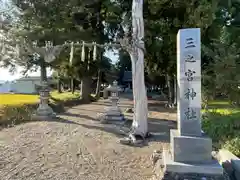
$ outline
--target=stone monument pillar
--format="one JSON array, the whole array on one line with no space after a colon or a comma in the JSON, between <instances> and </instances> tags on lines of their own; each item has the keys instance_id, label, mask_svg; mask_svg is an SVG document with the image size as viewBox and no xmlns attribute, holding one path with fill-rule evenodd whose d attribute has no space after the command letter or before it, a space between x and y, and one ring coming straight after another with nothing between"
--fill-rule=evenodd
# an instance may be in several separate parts
<instances>
[{"instance_id":1,"label":"stone monument pillar","mask_svg":"<svg viewBox=\"0 0 240 180\"><path fill-rule=\"evenodd\" d=\"M212 140L203 134L201 128L201 51L200 28L193 28L191 29L180 29L177 36L177 67L178 101L177 105L178 109L177 113L178 121L178 130L170 130L170 152L165 150L163 151L164 169L165 174L163 179L170 179L177 175L184 179L192 179L201 180L202 178L209 179L221 179L223 172L223 168L219 165L217 161L213 159L211 154L212 150Z\"/></svg>"}]
</instances>

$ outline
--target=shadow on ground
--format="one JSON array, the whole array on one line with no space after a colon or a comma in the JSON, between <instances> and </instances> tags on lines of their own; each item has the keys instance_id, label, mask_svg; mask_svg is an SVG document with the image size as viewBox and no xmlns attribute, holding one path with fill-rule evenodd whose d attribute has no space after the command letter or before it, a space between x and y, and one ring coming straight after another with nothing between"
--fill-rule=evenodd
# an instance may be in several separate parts
<instances>
[{"instance_id":1,"label":"shadow on ground","mask_svg":"<svg viewBox=\"0 0 240 180\"><path fill-rule=\"evenodd\" d=\"M11 106L12 105L0 107L0 130L17 125L24 123L27 123L37 121L32 119L32 116L35 112L38 107L38 103L33 103L35 104L24 104L20 106L19 105ZM68 109L78 105L87 104L80 99L74 99L66 101L58 100L54 99L55 102L49 104L53 111L60 114L64 112ZM84 118L88 118L86 117L81 117ZM90 104L91 102L87 103Z\"/></svg>"},{"instance_id":2,"label":"shadow on ground","mask_svg":"<svg viewBox=\"0 0 240 180\"><path fill-rule=\"evenodd\" d=\"M153 100L148 100L148 110L150 111L165 112L172 113L176 113L176 107L174 108L169 108L164 106L169 102L165 101ZM127 101L121 100L120 101L120 106L123 108L133 108L133 104L133 100L131 98L130 100L132 100L132 101L129 101L129 99L130 98L126 98L124 99L128 99Z\"/></svg>"},{"instance_id":3,"label":"shadow on ground","mask_svg":"<svg viewBox=\"0 0 240 180\"><path fill-rule=\"evenodd\" d=\"M80 120L83 119L89 120L96 121L96 118L91 117L87 115L78 114L67 112L63 113L61 113L60 116L67 116L71 118L72 117L80 118Z\"/></svg>"},{"instance_id":4,"label":"shadow on ground","mask_svg":"<svg viewBox=\"0 0 240 180\"><path fill-rule=\"evenodd\" d=\"M155 119L149 118L148 128L151 135L148 139L147 137L146 145L150 142L166 142L166 143L170 142L170 129L176 129L177 125L176 121L164 120ZM71 121L61 118L55 121L59 121L61 123L66 123L79 125L85 128L89 129L93 129L105 132L110 133L120 138L123 138L126 133L130 132L132 121L133 120L126 120L125 124L123 125L116 124L114 123L110 124L106 124L96 123L92 125L84 123L77 122ZM86 119L90 119L93 120L91 117L86 117Z\"/></svg>"},{"instance_id":5,"label":"shadow on ground","mask_svg":"<svg viewBox=\"0 0 240 180\"><path fill-rule=\"evenodd\" d=\"M149 139L150 143L151 141L158 142L170 142L170 129L176 129L177 127L177 123L176 121L166 120L154 119L150 118L149 121L149 131L152 135Z\"/></svg>"},{"instance_id":6,"label":"shadow on ground","mask_svg":"<svg viewBox=\"0 0 240 180\"><path fill-rule=\"evenodd\" d=\"M75 107L71 107L71 109L75 110L79 110L89 112L95 112L97 114L98 113L102 113L102 111L101 110L97 110L93 109L95 110L91 109L84 108L77 106Z\"/></svg>"},{"instance_id":7,"label":"shadow on ground","mask_svg":"<svg viewBox=\"0 0 240 180\"><path fill-rule=\"evenodd\" d=\"M171 108L165 107L165 104L168 102L160 101L162 102L156 101L152 101L148 103L148 110L150 111L165 112L172 113L176 113L177 109L175 108Z\"/></svg>"}]
</instances>

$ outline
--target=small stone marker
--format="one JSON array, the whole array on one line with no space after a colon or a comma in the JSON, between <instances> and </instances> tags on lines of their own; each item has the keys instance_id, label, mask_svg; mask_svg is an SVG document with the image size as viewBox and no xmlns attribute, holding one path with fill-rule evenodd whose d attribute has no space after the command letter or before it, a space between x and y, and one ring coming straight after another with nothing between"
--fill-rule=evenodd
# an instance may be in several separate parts
<instances>
[{"instance_id":1,"label":"small stone marker","mask_svg":"<svg viewBox=\"0 0 240 180\"><path fill-rule=\"evenodd\" d=\"M191 29L180 29L177 36L177 59L178 103L178 130L170 130L170 152L165 150L163 151L164 171L164 180L173 179L176 175L182 178L179 179L193 179L200 180L204 179L208 180L223 179L223 169L217 161L213 159L211 154L212 150L212 140L204 135L202 134L201 125L201 51L200 28L193 28Z\"/></svg>"}]
</instances>

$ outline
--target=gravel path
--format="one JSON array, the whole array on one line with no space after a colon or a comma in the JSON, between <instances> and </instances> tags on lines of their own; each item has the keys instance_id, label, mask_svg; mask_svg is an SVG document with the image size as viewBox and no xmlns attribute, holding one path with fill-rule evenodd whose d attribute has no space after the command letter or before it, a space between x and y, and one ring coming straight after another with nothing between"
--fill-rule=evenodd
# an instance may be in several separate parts
<instances>
[{"instance_id":1,"label":"gravel path","mask_svg":"<svg viewBox=\"0 0 240 180\"><path fill-rule=\"evenodd\" d=\"M45 180L49 179L54 180L130 180L147 180L151 178L153 169L151 163L150 157L155 149L161 149L168 146L169 133L169 128L174 128L175 124L169 121L160 121L162 113L157 117L154 107L149 116L151 132L155 133L154 139L150 139L147 146L140 148L125 146L118 143L120 136L112 125L101 125L95 119L97 113L103 111L104 100L92 104L76 106L70 109L62 115L60 120L48 122L41 121L22 124L11 128L0 130L0 180ZM175 118L175 114L165 112L164 119L171 120ZM132 102L123 99L121 105L124 109L129 106Z\"/></svg>"}]
</instances>

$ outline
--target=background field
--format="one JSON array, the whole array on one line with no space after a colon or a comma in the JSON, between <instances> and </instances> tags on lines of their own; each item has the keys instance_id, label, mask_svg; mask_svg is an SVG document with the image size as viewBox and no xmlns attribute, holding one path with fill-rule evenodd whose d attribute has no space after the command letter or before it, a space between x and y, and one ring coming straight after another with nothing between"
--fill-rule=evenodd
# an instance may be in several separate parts
<instances>
[{"instance_id":1,"label":"background field","mask_svg":"<svg viewBox=\"0 0 240 180\"><path fill-rule=\"evenodd\" d=\"M9 105L15 105L30 104L34 104L39 102L39 95L34 95L16 94L0 94L0 106ZM54 92L51 92L51 97L52 97L51 101L57 100L62 101L63 101L80 98L80 94L77 92L73 94L71 92L57 93L56 91L52 91Z\"/></svg>"}]
</instances>

